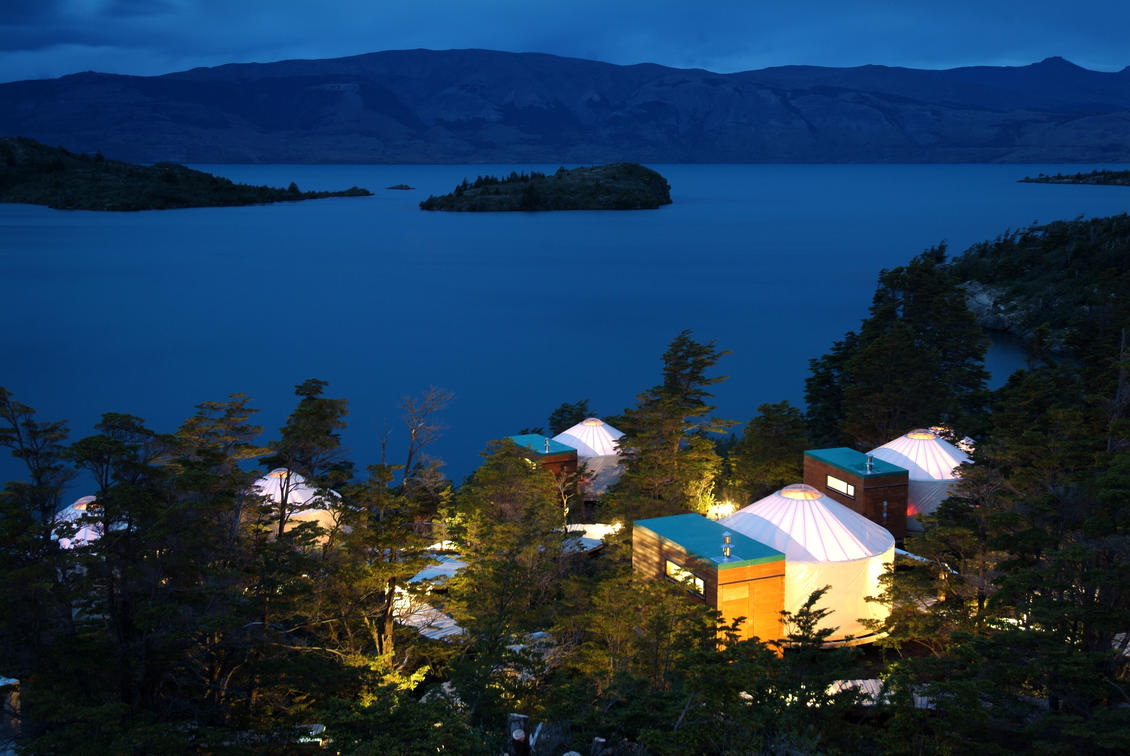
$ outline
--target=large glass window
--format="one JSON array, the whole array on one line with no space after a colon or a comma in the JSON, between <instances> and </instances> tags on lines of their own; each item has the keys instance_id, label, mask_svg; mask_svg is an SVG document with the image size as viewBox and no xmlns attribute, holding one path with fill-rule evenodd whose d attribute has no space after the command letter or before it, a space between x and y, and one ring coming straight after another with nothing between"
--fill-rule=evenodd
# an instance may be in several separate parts
<instances>
[{"instance_id":1,"label":"large glass window","mask_svg":"<svg viewBox=\"0 0 1130 756\"><path fill-rule=\"evenodd\" d=\"M827 487L832 490L839 492L844 495L853 498L855 497L855 486L829 474L826 479Z\"/></svg>"},{"instance_id":2,"label":"large glass window","mask_svg":"<svg viewBox=\"0 0 1130 756\"><path fill-rule=\"evenodd\" d=\"M704 581L699 577L682 566L666 559L665 569L665 573L668 578L683 585L697 595L704 596Z\"/></svg>"}]
</instances>

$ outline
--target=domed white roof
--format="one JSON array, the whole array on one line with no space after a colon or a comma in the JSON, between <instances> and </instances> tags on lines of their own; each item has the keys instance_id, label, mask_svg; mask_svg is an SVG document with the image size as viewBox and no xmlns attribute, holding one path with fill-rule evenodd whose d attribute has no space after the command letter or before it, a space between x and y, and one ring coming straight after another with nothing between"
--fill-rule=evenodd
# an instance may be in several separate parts
<instances>
[{"instance_id":1,"label":"domed white roof","mask_svg":"<svg viewBox=\"0 0 1130 756\"><path fill-rule=\"evenodd\" d=\"M254 489L259 495L269 497L274 503L281 503L283 491L287 491L287 505L289 512L287 529L300 522L314 522L326 530L333 528L335 523L333 513L326 507L340 498L336 491L330 491L331 497L329 501L318 494L318 490L308 484L303 476L293 471L288 472L287 468L276 468L254 483Z\"/></svg>"},{"instance_id":2,"label":"domed white roof","mask_svg":"<svg viewBox=\"0 0 1130 756\"><path fill-rule=\"evenodd\" d=\"M841 562L866 559L886 552L894 547L894 538L889 531L807 485L795 484L786 487L718 521L723 525L785 553L786 561Z\"/></svg>"},{"instance_id":3,"label":"domed white roof","mask_svg":"<svg viewBox=\"0 0 1130 756\"><path fill-rule=\"evenodd\" d=\"M838 642L865 637L872 633L863 620L883 620L890 614L890 606L882 602L867 601L869 596L879 596L882 591L881 578L893 563L895 539L888 531L807 485L799 484L789 486L719 521L723 525L785 553L784 609L794 614L802 608L814 591L830 586L816 607L830 612L820 623L820 627L834 630L828 641Z\"/></svg>"},{"instance_id":4,"label":"domed white roof","mask_svg":"<svg viewBox=\"0 0 1130 756\"><path fill-rule=\"evenodd\" d=\"M578 457L584 458L606 456L620 453L615 441L625 435L621 432L598 418L588 418L555 436L553 440L577 449Z\"/></svg>"},{"instance_id":5,"label":"domed white roof","mask_svg":"<svg viewBox=\"0 0 1130 756\"><path fill-rule=\"evenodd\" d=\"M908 501L908 515L932 514L949 494L958 480L957 471L961 464L972 461L968 455L932 430L918 429L899 437L871 451L870 455L909 470Z\"/></svg>"},{"instance_id":6,"label":"domed white roof","mask_svg":"<svg viewBox=\"0 0 1130 756\"><path fill-rule=\"evenodd\" d=\"M919 429L912 431L872 450L869 454L908 470L910 480L922 481L949 480L956 479L955 471L960 465L971 461L967 454L932 431Z\"/></svg>"},{"instance_id":7,"label":"domed white roof","mask_svg":"<svg viewBox=\"0 0 1130 756\"><path fill-rule=\"evenodd\" d=\"M282 502L284 490L287 494L287 502L289 507L297 507L308 504L315 505L322 501L315 488L307 484L306 479L297 472L289 471L285 468L276 468L263 477L259 478L254 484L255 491L260 495L268 497L277 504Z\"/></svg>"},{"instance_id":8,"label":"domed white roof","mask_svg":"<svg viewBox=\"0 0 1130 756\"><path fill-rule=\"evenodd\" d=\"M61 548L66 549L89 545L101 538L103 529L101 523L88 522L79 526L77 530L70 536L57 536ZM57 513L56 518L56 524L75 523L88 512L96 500L96 496L85 496L78 499L70 506Z\"/></svg>"}]
</instances>

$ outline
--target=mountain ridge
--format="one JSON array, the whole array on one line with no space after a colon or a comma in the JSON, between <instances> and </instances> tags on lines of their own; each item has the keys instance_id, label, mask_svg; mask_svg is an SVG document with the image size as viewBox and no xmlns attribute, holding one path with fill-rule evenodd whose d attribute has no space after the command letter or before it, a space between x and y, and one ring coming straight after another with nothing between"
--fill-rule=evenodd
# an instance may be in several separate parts
<instances>
[{"instance_id":1,"label":"mountain ridge","mask_svg":"<svg viewBox=\"0 0 1130 756\"><path fill-rule=\"evenodd\" d=\"M848 68L784 66L724 74L644 63L627 66L539 53L507 53L475 50L387 50L342 58L230 64L146 77L85 72L57 78L0 84L0 133L133 161L217 162L504 163L704 162L1130 162L1130 66L1119 72L1090 71L1057 56L1019 67L977 66L935 70L870 65Z\"/></svg>"}]
</instances>

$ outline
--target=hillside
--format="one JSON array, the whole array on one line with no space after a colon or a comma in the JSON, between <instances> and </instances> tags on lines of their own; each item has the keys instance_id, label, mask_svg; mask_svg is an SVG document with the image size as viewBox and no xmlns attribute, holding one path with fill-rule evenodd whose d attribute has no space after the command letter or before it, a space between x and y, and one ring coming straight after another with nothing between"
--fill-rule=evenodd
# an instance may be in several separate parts
<instances>
[{"instance_id":1,"label":"hillside","mask_svg":"<svg viewBox=\"0 0 1130 756\"><path fill-rule=\"evenodd\" d=\"M366 196L372 194L367 190L355 187L339 192L301 192L293 182L287 189L237 184L227 179L171 163L142 166L104 158L100 152L94 155L75 154L62 148L48 147L26 138L0 138L0 202L39 204L58 209L74 209L120 211L217 206L234 206L344 196Z\"/></svg>"},{"instance_id":2,"label":"hillside","mask_svg":"<svg viewBox=\"0 0 1130 756\"><path fill-rule=\"evenodd\" d=\"M617 210L654 209L671 202L668 182L659 173L638 164L619 163L608 165L567 169L563 167L549 176L538 172L513 174L503 179L479 176L473 184L465 180L451 193L441 196L430 196L419 205L423 210L478 211Z\"/></svg>"},{"instance_id":3,"label":"hillside","mask_svg":"<svg viewBox=\"0 0 1130 756\"><path fill-rule=\"evenodd\" d=\"M790 66L730 74L644 64L625 66L547 55L468 50L442 51L410 50L381 52L340 59L230 65L150 77L82 73L57 79L0 84L0 134L29 136L43 142L138 162L269 162L572 163L645 162L1130 162L1130 68L1116 73L1088 71L1056 57L1028 66L921 70L875 66L836 68Z\"/></svg>"},{"instance_id":4,"label":"hillside","mask_svg":"<svg viewBox=\"0 0 1130 756\"><path fill-rule=\"evenodd\" d=\"M1053 222L1005 234L996 239L974 245L951 263L969 293L970 305L982 326L1007 331L1023 339L1035 350L1068 351L1078 356L1101 355L1108 359L1119 353L1123 330L1130 321L1130 307L1125 293L1130 285L1130 216L1124 214L1112 217Z\"/></svg>"}]
</instances>

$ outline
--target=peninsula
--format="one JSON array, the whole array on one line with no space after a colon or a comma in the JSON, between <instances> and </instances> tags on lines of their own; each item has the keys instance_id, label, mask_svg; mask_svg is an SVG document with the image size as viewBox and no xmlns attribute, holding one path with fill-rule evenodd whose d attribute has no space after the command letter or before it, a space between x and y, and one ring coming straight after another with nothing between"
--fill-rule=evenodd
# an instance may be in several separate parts
<instances>
[{"instance_id":1,"label":"peninsula","mask_svg":"<svg viewBox=\"0 0 1130 756\"><path fill-rule=\"evenodd\" d=\"M1035 177L1027 177L1020 179L1018 183L1082 184L1130 186L1130 170L1123 170L1113 171L1104 169L1092 171L1088 173L1046 175L1042 173Z\"/></svg>"},{"instance_id":2,"label":"peninsula","mask_svg":"<svg viewBox=\"0 0 1130 756\"><path fill-rule=\"evenodd\" d=\"M236 206L346 196L369 196L372 192L357 187L335 192L302 192L293 181L287 189L239 184L227 179L172 163L160 163L144 166L104 158L100 153L93 155L76 154L60 147L49 147L26 137L0 137L0 202L39 204L58 209L125 211L221 206Z\"/></svg>"},{"instance_id":3,"label":"peninsula","mask_svg":"<svg viewBox=\"0 0 1130 756\"><path fill-rule=\"evenodd\" d=\"M430 196L420 204L421 209L480 212L501 211L586 210L617 210L654 209L671 202L669 185L665 178L655 171L635 163L615 163L606 165L568 169L562 167L550 176L536 171L529 174L513 172L506 178L480 176L472 183L465 180L450 193L442 196Z\"/></svg>"}]
</instances>

